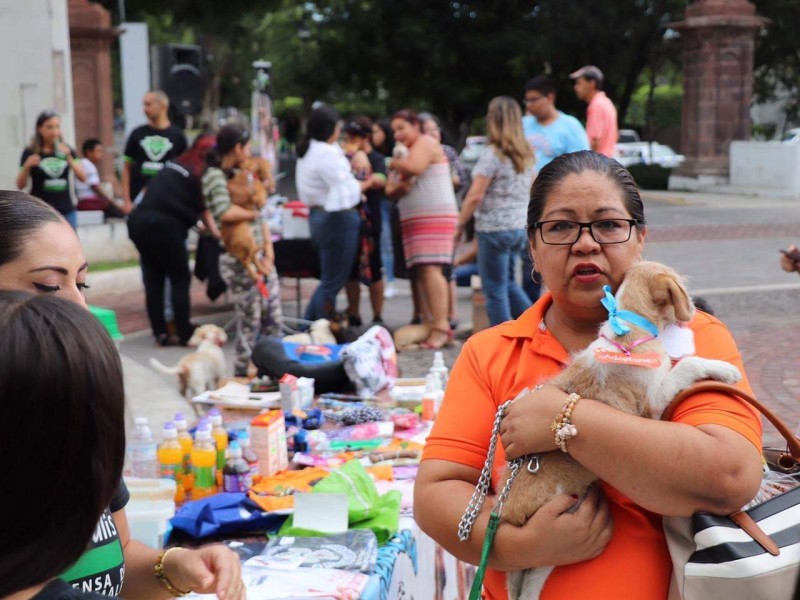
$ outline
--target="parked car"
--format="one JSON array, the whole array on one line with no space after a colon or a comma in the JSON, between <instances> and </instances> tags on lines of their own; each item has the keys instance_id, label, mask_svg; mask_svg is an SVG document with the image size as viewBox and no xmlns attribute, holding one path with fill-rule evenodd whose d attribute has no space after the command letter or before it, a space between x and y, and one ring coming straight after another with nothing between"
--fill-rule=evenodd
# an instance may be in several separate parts
<instances>
[{"instance_id":1,"label":"parked car","mask_svg":"<svg viewBox=\"0 0 800 600\"><path fill-rule=\"evenodd\" d=\"M666 168L673 168L682 163L685 159L684 155L677 154L671 147L655 142L631 142L629 143L618 143L615 147L615 154L614 158L621 164L626 167L636 164L657 164Z\"/></svg>"},{"instance_id":2,"label":"parked car","mask_svg":"<svg viewBox=\"0 0 800 600\"><path fill-rule=\"evenodd\" d=\"M637 131L630 129L620 129L618 135L618 143L631 143L640 142L641 139Z\"/></svg>"},{"instance_id":3,"label":"parked car","mask_svg":"<svg viewBox=\"0 0 800 600\"><path fill-rule=\"evenodd\" d=\"M476 164L481 152L488 143L488 138L485 136L468 136L466 139L465 145L460 154L459 157L464 167L467 171L469 173Z\"/></svg>"},{"instance_id":4,"label":"parked car","mask_svg":"<svg viewBox=\"0 0 800 600\"><path fill-rule=\"evenodd\" d=\"M786 131L782 137L781 141L785 143L800 143L800 128L794 128Z\"/></svg>"}]
</instances>

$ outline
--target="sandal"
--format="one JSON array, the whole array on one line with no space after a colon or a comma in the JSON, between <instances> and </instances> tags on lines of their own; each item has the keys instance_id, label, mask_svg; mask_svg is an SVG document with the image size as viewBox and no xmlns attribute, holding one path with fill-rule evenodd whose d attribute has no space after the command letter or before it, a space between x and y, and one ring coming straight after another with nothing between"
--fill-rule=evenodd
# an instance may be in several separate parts
<instances>
[{"instance_id":1,"label":"sandal","mask_svg":"<svg viewBox=\"0 0 800 600\"><path fill-rule=\"evenodd\" d=\"M427 340L419 343L420 348L428 350L437 350L446 347L453 346L455 337L453 330L449 329L446 330L432 327L429 336L438 333L443 334L446 336L444 340L441 344L436 344Z\"/></svg>"}]
</instances>

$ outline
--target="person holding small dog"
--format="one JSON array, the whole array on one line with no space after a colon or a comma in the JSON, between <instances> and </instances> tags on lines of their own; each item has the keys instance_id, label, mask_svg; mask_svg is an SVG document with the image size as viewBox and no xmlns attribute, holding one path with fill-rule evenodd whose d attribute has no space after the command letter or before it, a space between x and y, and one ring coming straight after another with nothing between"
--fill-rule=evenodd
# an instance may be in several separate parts
<instances>
[{"instance_id":1,"label":"person holding small dog","mask_svg":"<svg viewBox=\"0 0 800 600\"><path fill-rule=\"evenodd\" d=\"M571 361L570 356L592 344L609 313L600 302L605 284L618 290L630 265L641 261L647 230L642 200L632 176L617 162L591 150L559 155L541 170L531 191L527 217L528 238L535 265L549 291L517 319L480 332L467 341L451 372L443 404L428 438L415 486L414 515L422 530L463 561L478 564L494 495L500 492L497 470L493 476L488 500L475 517L472 535L462 543L457 533L484 464L498 407L515 397L501 421L494 465L522 456L563 450L602 481L581 499L562 494L542 506L521 528L499 521L484 583L484 599L507 599L505 572L555 565L545 583L540 600L572 598L666 600L673 567L659 515L689 516L700 510L722 515L737 511L755 496L761 481L761 425L758 413L744 402L722 393L698 393L684 400L668 422L635 416L589 398L574 398L547 383ZM697 311L690 324L697 356L728 361L742 372L741 389L749 391L741 356L727 328L713 316ZM551 425L563 426L565 417L572 429L567 440L555 437Z\"/></svg>"},{"instance_id":2,"label":"person holding small dog","mask_svg":"<svg viewBox=\"0 0 800 600\"><path fill-rule=\"evenodd\" d=\"M262 261L268 273L265 278L265 286L259 286L239 260L227 252L221 255L219 261L222 277L227 283L234 299L237 328L234 367L235 377L246 377L251 364L250 355L259 335L279 335L282 316L279 279L274 267L274 257L269 228L259 211L243 208L233 203L228 186L228 180L250 155L250 136L246 129L236 124L224 125L217 133L215 148L208 154L206 170L202 178L202 193L219 230L224 223L250 222L253 237L262 251Z\"/></svg>"},{"instance_id":3,"label":"person holding small dog","mask_svg":"<svg viewBox=\"0 0 800 600\"><path fill-rule=\"evenodd\" d=\"M217 544L195 549L176 549L165 555L131 538L125 507L129 499L128 487L116 474L109 499L104 492L99 498L91 496L91 489L81 489L82 507L101 500L108 508L99 519L91 542L82 556L60 577L72 586L84 591L136 600L165 600L175 595L175 590L215 593L226 600L242 600L245 596L238 556L223 545ZM0 190L0 286L0 290L12 290L60 298L86 308L85 290L88 267L79 239L69 224L56 210L35 197L22 192ZM62 339L61 344L68 344L92 355L92 343ZM166 588L156 576L155 563L161 566L173 588ZM37 348L40 354L49 347L59 344L59 340L49 338ZM121 435L122 424L107 423ZM101 363L93 361L87 372L100 367ZM62 379L41 379L51 386ZM28 556L15 546L16 556ZM63 424L57 417L54 421L63 430ZM42 570L42 582L49 572ZM52 467L52 457L45 453ZM58 500L49 499L49 506ZM21 464L27 470L27 462Z\"/></svg>"},{"instance_id":4,"label":"person holding small dog","mask_svg":"<svg viewBox=\"0 0 800 600\"><path fill-rule=\"evenodd\" d=\"M371 176L360 182L352 173L353 169L369 168L369 161L363 151L357 151L349 162L338 142L342 129L337 112L330 106L319 104L309 114L306 125L306 137L297 147L296 185L299 198L311 207L309 221L312 244L316 247L320 261L320 281L306 308L304 318L310 322L324 317L330 320L336 310L336 297L348 280L357 256L361 219L357 208L361 200L361 195L371 189L376 181Z\"/></svg>"}]
</instances>

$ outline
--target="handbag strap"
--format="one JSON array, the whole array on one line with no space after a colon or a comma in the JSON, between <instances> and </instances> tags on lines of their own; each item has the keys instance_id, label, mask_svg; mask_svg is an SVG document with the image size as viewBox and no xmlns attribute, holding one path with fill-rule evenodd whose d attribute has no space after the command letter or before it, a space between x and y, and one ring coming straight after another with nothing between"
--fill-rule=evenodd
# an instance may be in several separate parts
<instances>
[{"instance_id":1,"label":"handbag strap","mask_svg":"<svg viewBox=\"0 0 800 600\"><path fill-rule=\"evenodd\" d=\"M752 395L732 385L716 381L709 380L696 383L679 392L663 412L662 420L669 420L677 406L686 398L697 393L710 391L726 393L737 396L757 409L766 419L770 421L786 440L788 449L794 459L800 461L800 441L782 421Z\"/></svg>"}]
</instances>

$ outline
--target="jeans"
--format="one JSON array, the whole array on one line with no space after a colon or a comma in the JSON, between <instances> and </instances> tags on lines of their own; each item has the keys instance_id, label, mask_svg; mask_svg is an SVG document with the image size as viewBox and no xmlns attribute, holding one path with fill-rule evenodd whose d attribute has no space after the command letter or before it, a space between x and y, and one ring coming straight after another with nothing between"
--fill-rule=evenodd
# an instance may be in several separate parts
<instances>
[{"instance_id":1,"label":"jeans","mask_svg":"<svg viewBox=\"0 0 800 600\"><path fill-rule=\"evenodd\" d=\"M522 287L526 294L532 302L536 302L540 296L541 292L541 283L534 282L531 275L532 275L533 263L527 249L527 240L526 242L526 250L522 256Z\"/></svg>"},{"instance_id":2,"label":"jeans","mask_svg":"<svg viewBox=\"0 0 800 600\"><path fill-rule=\"evenodd\" d=\"M381 259L387 283L392 283L394 280L394 259L392 239L392 235L391 212L393 208L393 202L384 198L381 202L382 228L381 227L380 245Z\"/></svg>"},{"instance_id":3,"label":"jeans","mask_svg":"<svg viewBox=\"0 0 800 600\"><path fill-rule=\"evenodd\" d=\"M305 312L304 318L311 321L323 318L329 318L335 310L337 294L344 286L352 270L357 254L361 224L359 213L354 209L333 212L329 212L319 209L312 209L309 220L311 239L319 254L320 264L320 282L309 302Z\"/></svg>"},{"instance_id":4,"label":"jeans","mask_svg":"<svg viewBox=\"0 0 800 600\"><path fill-rule=\"evenodd\" d=\"M73 229L77 230L77 210L73 210L68 213L62 215L72 227Z\"/></svg>"},{"instance_id":5,"label":"jeans","mask_svg":"<svg viewBox=\"0 0 800 600\"><path fill-rule=\"evenodd\" d=\"M518 317L532 304L530 299L516 282L516 258L527 252L527 241L525 229L491 232L476 232L478 244L478 263L488 318L492 326Z\"/></svg>"},{"instance_id":6,"label":"jeans","mask_svg":"<svg viewBox=\"0 0 800 600\"><path fill-rule=\"evenodd\" d=\"M453 277L456 281L457 287L471 287L471 279L472 275L479 275L479 268L477 262L468 263L454 268Z\"/></svg>"}]
</instances>

